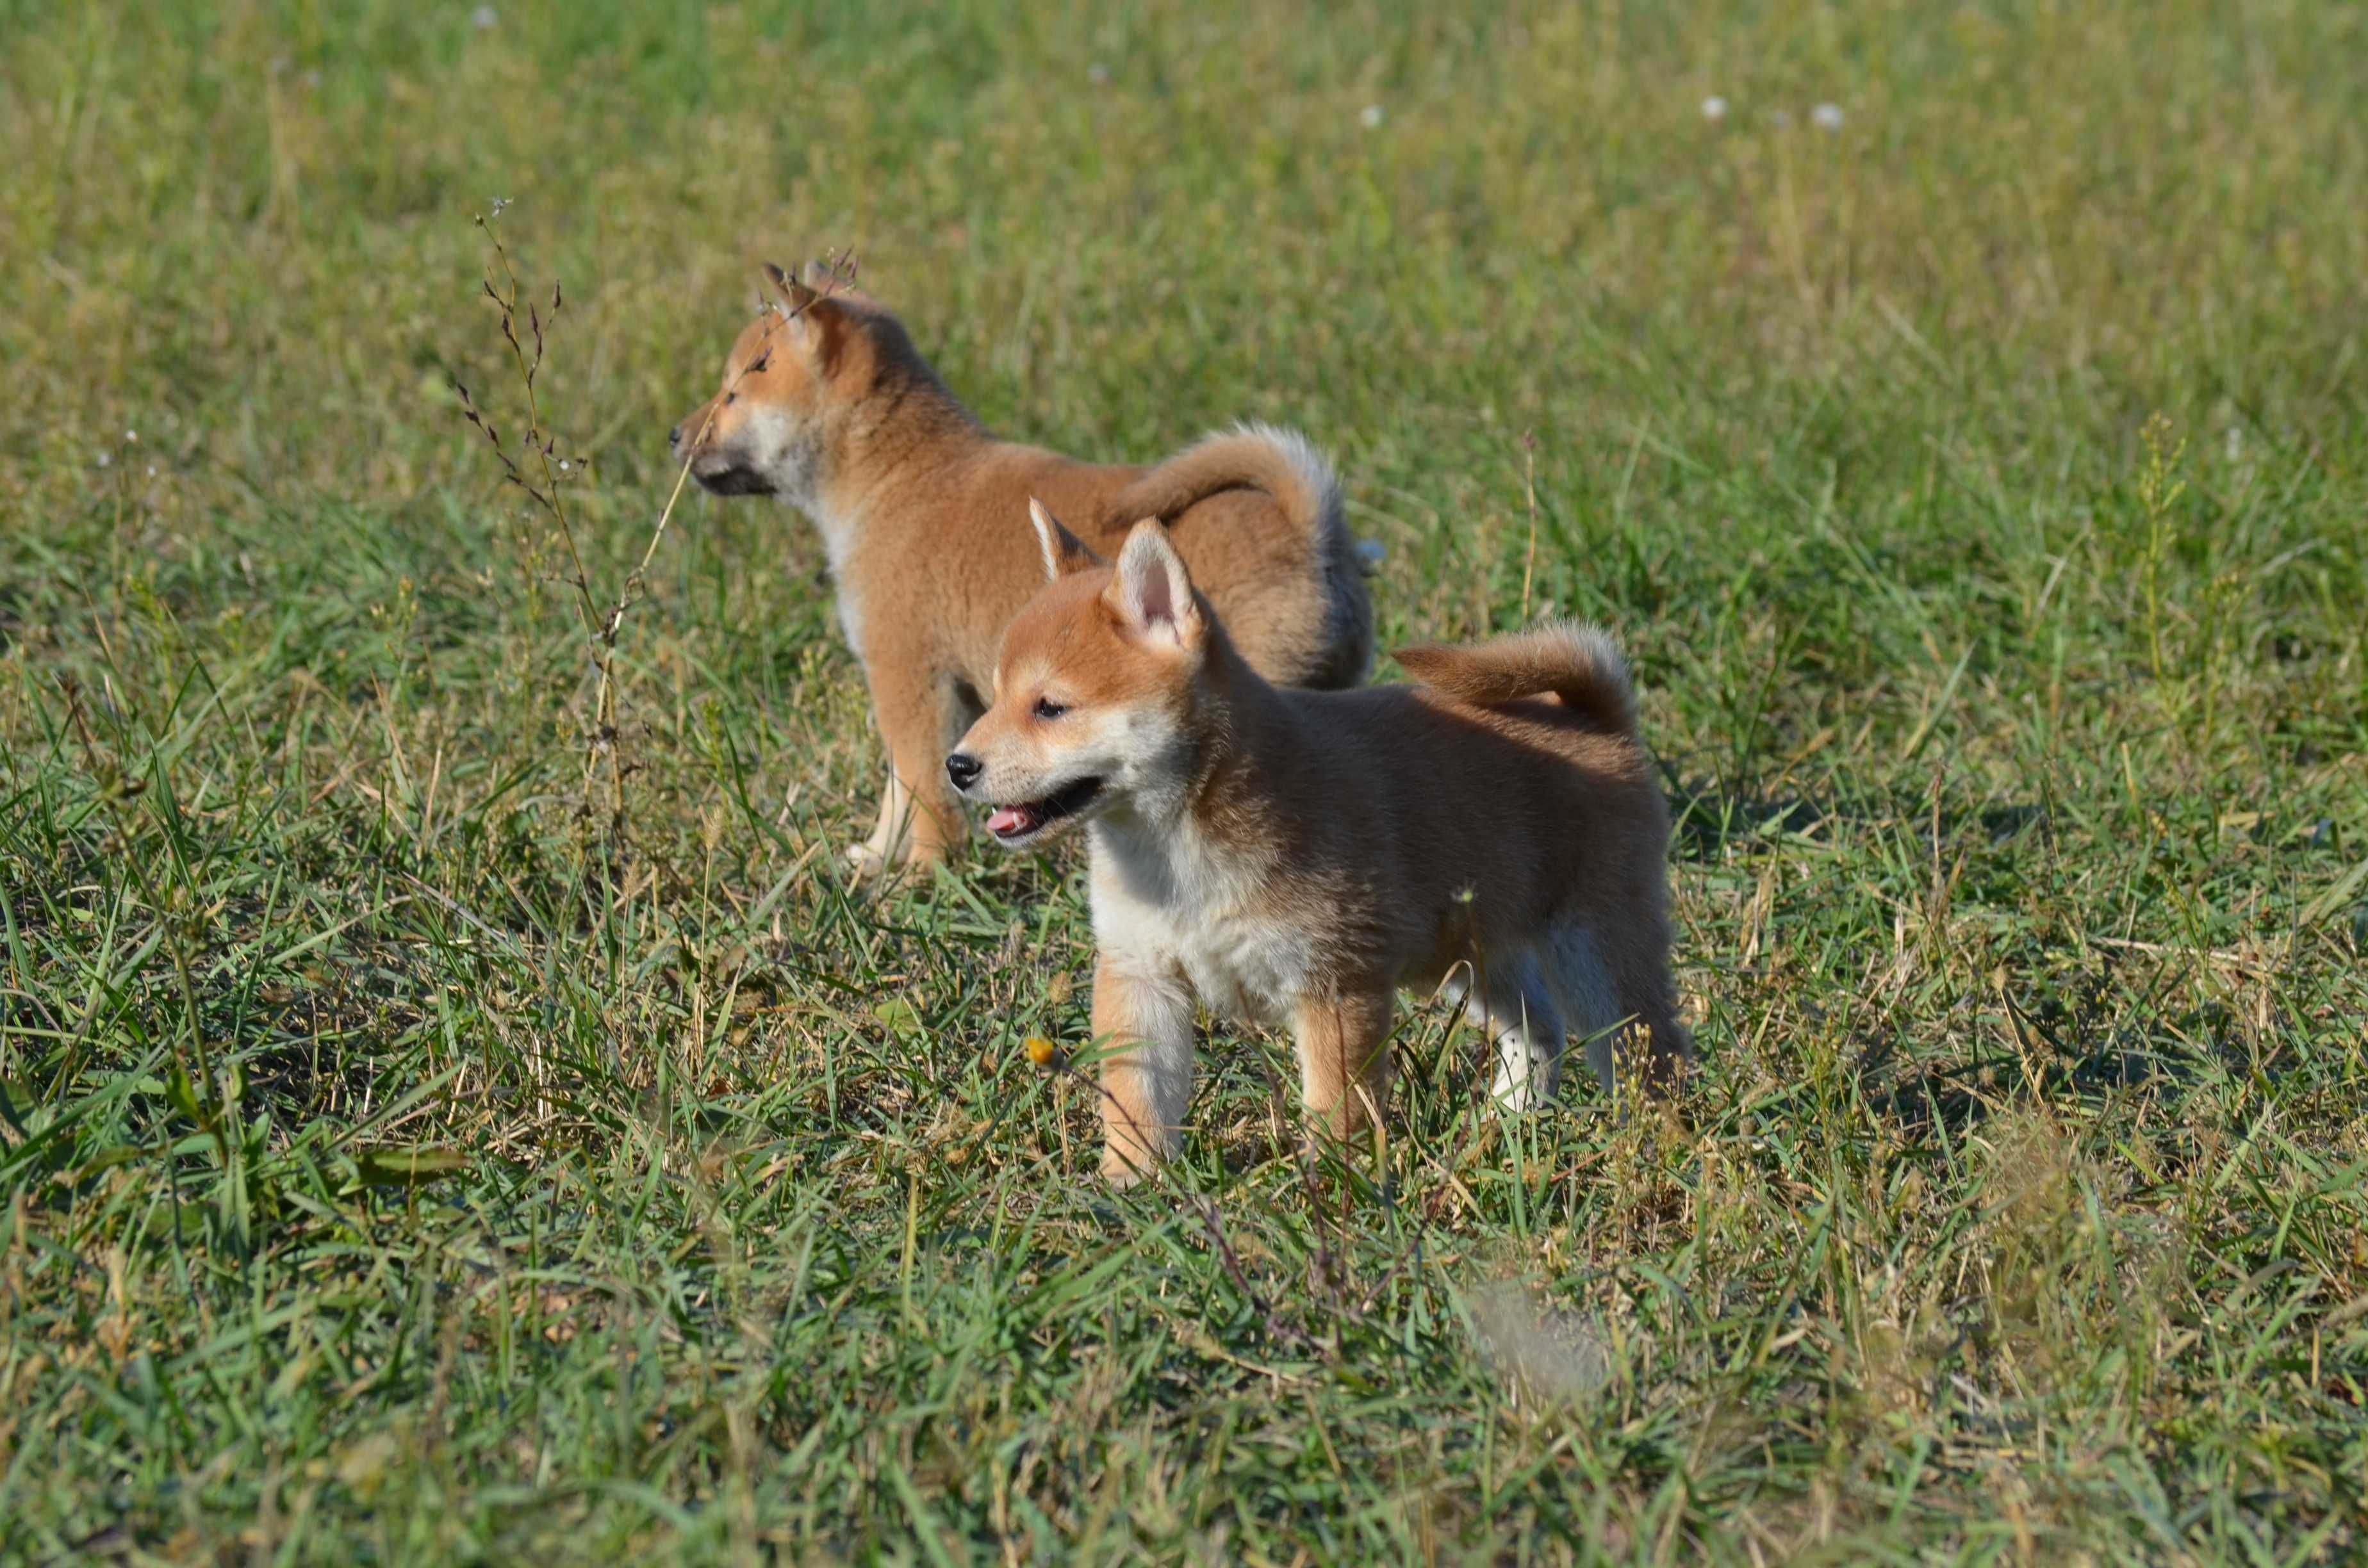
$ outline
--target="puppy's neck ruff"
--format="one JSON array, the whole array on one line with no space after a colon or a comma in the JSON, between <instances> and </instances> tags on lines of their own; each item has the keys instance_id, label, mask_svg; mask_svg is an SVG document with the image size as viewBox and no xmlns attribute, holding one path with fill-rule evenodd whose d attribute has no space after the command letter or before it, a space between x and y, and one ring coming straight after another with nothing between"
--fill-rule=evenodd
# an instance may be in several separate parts
<instances>
[{"instance_id":1,"label":"puppy's neck ruff","mask_svg":"<svg viewBox=\"0 0 2368 1568\"><path fill-rule=\"evenodd\" d=\"M1127 853L1137 859L1167 853L1190 858L1201 844L1212 855L1245 858L1262 866L1267 856L1252 848L1259 836L1252 826L1269 812L1266 757L1289 743L1289 715L1275 688L1247 665L1219 626L1212 623L1182 722L1169 746L1136 774L1124 806L1113 812Z\"/></svg>"},{"instance_id":2,"label":"puppy's neck ruff","mask_svg":"<svg viewBox=\"0 0 2368 1568\"><path fill-rule=\"evenodd\" d=\"M1189 808L1150 817L1131 804L1108 811L1087 824L1096 888L1105 884L1134 903L1185 918L1235 903L1241 889L1256 883L1263 858L1208 835Z\"/></svg>"},{"instance_id":3,"label":"puppy's neck ruff","mask_svg":"<svg viewBox=\"0 0 2368 1568\"><path fill-rule=\"evenodd\" d=\"M1089 823L1094 924L1099 945L1153 971L1180 971L1211 1006L1245 1018L1278 1023L1287 1017L1308 983L1319 946L1310 932L1283 916L1271 897L1287 835L1275 830L1273 793L1262 775L1261 751L1283 738L1269 733L1281 715L1272 689L1223 643L1213 638L1184 730L1188 743L1178 749L1163 776Z\"/></svg>"},{"instance_id":4,"label":"puppy's neck ruff","mask_svg":"<svg viewBox=\"0 0 2368 1568\"><path fill-rule=\"evenodd\" d=\"M779 494L806 515L823 537L835 574L871 521L917 500L925 512L929 494L961 487L963 467L993 442L968 410L930 376L902 389L876 389L827 437L815 442L810 459L798 468L795 485L782 484Z\"/></svg>"}]
</instances>

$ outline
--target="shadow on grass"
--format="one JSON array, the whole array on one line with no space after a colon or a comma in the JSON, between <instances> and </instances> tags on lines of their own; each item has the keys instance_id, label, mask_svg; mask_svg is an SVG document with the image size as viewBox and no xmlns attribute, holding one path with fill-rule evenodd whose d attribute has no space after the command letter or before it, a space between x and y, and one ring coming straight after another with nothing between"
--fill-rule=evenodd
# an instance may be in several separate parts
<instances>
[{"instance_id":1,"label":"shadow on grass","mask_svg":"<svg viewBox=\"0 0 2368 1568\"><path fill-rule=\"evenodd\" d=\"M2051 821L2047 808L2035 802L1994 803L1972 808L1942 802L1936 817L1929 798L1819 799L1806 792L1753 780L1735 782L1687 777L1665 770L1665 782L1672 821L1672 856L1680 862L1706 863L1749 841L1812 834L1830 824L1870 825L1908 821L1925 836L1937 833L1941 843L1956 842L1974 830L1995 847L2034 827L2044 828Z\"/></svg>"}]
</instances>

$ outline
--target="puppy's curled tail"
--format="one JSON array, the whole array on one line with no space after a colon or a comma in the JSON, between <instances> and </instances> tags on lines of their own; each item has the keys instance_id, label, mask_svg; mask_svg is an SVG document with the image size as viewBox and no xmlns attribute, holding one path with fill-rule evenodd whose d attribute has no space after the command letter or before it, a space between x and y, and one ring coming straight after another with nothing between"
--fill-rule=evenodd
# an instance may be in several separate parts
<instances>
[{"instance_id":1,"label":"puppy's curled tail","mask_svg":"<svg viewBox=\"0 0 2368 1568\"><path fill-rule=\"evenodd\" d=\"M1246 423L1209 436L1177 455L1148 469L1111 498L1106 508L1111 523L1123 527L1146 517L1170 521L1204 499L1232 489L1256 489L1267 493L1320 551L1349 551L1338 482L1328 460L1299 433L1262 423Z\"/></svg>"},{"instance_id":2,"label":"puppy's curled tail","mask_svg":"<svg viewBox=\"0 0 2368 1568\"><path fill-rule=\"evenodd\" d=\"M1417 679L1456 701L1477 707L1497 707L1551 693L1585 723L1616 733L1634 734L1636 722L1635 700L1627 665L1611 638L1599 628L1576 622L1561 622L1474 644L1416 646L1400 650L1395 655L1402 666Z\"/></svg>"},{"instance_id":3,"label":"puppy's curled tail","mask_svg":"<svg viewBox=\"0 0 2368 1568\"><path fill-rule=\"evenodd\" d=\"M1264 614L1292 629L1274 642L1264 674L1284 684L1317 688L1349 687L1361 678L1372 653L1372 610L1364 582L1378 560L1349 534L1339 484L1330 463L1305 437L1292 430L1259 423L1246 423L1211 436L1141 473L1106 503L1103 521L1112 534L1147 517L1171 524L1200 502L1230 491L1258 491L1272 498L1287 547L1273 553L1278 563L1273 578L1246 596L1265 600Z\"/></svg>"}]
</instances>

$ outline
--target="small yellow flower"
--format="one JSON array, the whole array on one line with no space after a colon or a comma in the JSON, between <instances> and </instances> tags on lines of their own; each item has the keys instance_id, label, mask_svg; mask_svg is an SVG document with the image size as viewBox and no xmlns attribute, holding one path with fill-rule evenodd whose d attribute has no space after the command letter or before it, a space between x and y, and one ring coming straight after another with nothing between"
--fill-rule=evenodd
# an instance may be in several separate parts
<instances>
[{"instance_id":1,"label":"small yellow flower","mask_svg":"<svg viewBox=\"0 0 2368 1568\"><path fill-rule=\"evenodd\" d=\"M1059 1062L1061 1052L1052 1040L1041 1036L1030 1036L1024 1042L1024 1050L1031 1062L1041 1068L1052 1068Z\"/></svg>"}]
</instances>

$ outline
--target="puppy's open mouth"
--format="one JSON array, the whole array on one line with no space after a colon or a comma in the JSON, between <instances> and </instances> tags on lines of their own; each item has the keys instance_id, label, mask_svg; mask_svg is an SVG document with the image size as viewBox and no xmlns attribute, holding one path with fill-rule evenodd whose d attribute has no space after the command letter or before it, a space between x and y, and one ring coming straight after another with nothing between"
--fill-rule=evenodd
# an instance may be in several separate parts
<instances>
[{"instance_id":1,"label":"puppy's open mouth","mask_svg":"<svg viewBox=\"0 0 2368 1568\"><path fill-rule=\"evenodd\" d=\"M723 496L758 495L772 494L772 485L754 469L737 465L719 467L703 470L695 464L692 470L693 476L701 486L712 494Z\"/></svg>"},{"instance_id":2,"label":"puppy's open mouth","mask_svg":"<svg viewBox=\"0 0 2368 1568\"><path fill-rule=\"evenodd\" d=\"M1078 779L1052 795L1038 801L994 807L987 819L986 827L997 841L1008 846L1025 842L1056 822L1073 815L1089 804L1102 789L1102 778L1089 776Z\"/></svg>"}]
</instances>

